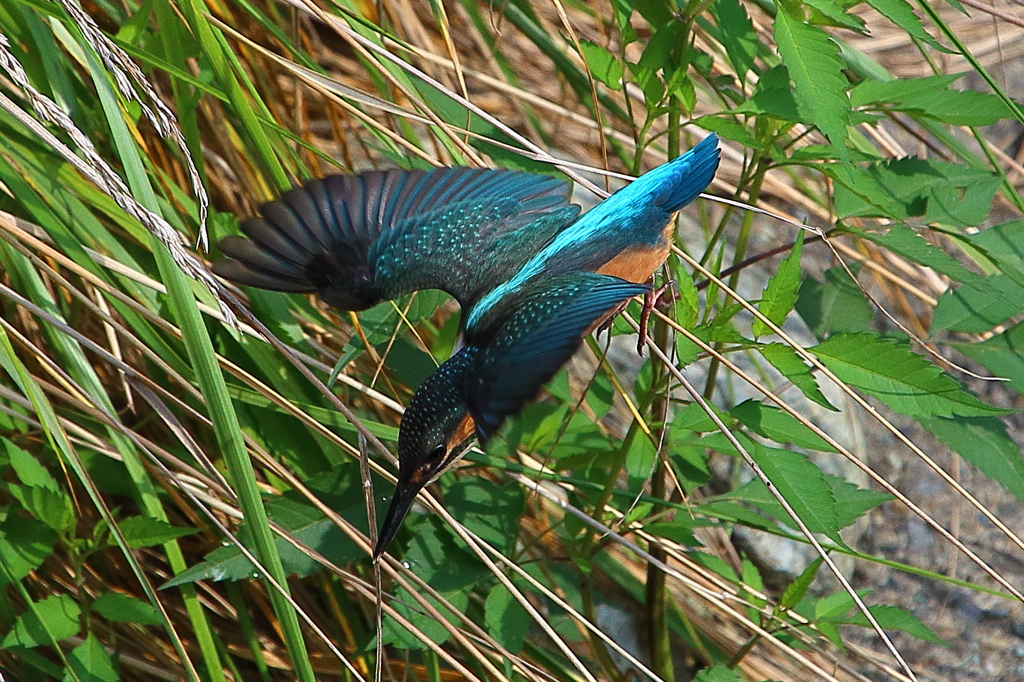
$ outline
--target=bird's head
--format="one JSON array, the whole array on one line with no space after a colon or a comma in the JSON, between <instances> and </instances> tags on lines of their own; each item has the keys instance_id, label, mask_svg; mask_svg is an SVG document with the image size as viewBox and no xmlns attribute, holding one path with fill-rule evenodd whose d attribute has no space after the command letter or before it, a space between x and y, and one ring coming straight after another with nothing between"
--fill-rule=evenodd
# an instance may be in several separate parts
<instances>
[{"instance_id":1,"label":"bird's head","mask_svg":"<svg viewBox=\"0 0 1024 682\"><path fill-rule=\"evenodd\" d=\"M439 367L416 392L401 421L398 446L399 468L397 487L389 505L373 555L374 562L382 555L396 535L418 492L459 459L465 452L476 432L475 423L466 410L464 388L465 370L471 360L471 349L464 350Z\"/></svg>"}]
</instances>

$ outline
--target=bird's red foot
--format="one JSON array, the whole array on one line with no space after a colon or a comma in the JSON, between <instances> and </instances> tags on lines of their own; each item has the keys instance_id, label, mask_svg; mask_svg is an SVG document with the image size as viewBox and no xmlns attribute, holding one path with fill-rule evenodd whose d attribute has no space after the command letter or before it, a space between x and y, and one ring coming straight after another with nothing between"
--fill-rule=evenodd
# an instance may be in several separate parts
<instances>
[{"instance_id":1,"label":"bird's red foot","mask_svg":"<svg viewBox=\"0 0 1024 682\"><path fill-rule=\"evenodd\" d=\"M671 286L675 282L669 281L660 287L645 294L641 312L639 334L637 349L639 355L643 356L643 350L647 340L647 330L650 317L655 306L661 297Z\"/></svg>"}]
</instances>

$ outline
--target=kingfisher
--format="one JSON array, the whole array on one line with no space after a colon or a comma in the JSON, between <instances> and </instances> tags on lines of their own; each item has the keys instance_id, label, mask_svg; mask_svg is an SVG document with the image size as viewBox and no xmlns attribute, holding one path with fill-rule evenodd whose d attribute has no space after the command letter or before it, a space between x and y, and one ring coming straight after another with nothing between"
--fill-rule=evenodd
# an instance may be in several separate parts
<instances>
[{"instance_id":1,"label":"kingfisher","mask_svg":"<svg viewBox=\"0 0 1024 682\"><path fill-rule=\"evenodd\" d=\"M418 492L463 456L474 437L484 444L510 416L517 414L578 348L584 338L636 296L645 295L645 313L653 303L652 276L670 254L676 214L711 183L720 161L717 139L713 133L688 152L638 178L583 215L570 200L570 184L551 177L513 171L459 168L373 171L355 175L336 175L309 182L260 207L261 216L240 224L245 237L229 236L217 245L226 258L213 264L214 273L240 284L282 292L315 293L336 309L357 311L420 289L442 289L459 302L462 346L418 388L402 418L398 440L399 477L372 556L377 562L395 537Z\"/></svg>"}]
</instances>

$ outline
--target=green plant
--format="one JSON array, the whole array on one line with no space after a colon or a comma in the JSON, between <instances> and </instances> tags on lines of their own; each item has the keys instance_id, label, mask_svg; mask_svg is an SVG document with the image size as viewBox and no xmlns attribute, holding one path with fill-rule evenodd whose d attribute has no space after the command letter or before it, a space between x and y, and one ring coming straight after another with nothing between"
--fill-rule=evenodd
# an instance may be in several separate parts
<instances>
[{"instance_id":1,"label":"green plant","mask_svg":"<svg viewBox=\"0 0 1024 682\"><path fill-rule=\"evenodd\" d=\"M972 25L952 8L883 0L866 3L612 0L610 4L337 2L329 11L310 4L165 2L76 4L15 0L0 7L4 80L0 82L0 444L0 581L0 666L15 679L264 679L368 679L380 663L394 676L622 680L638 672L668 680L703 665L698 680L851 679L901 664L864 655L851 625L902 631L935 647L941 640L913 614L837 586L811 592L821 559L777 589L728 540L736 527L819 547L837 557L1020 603L1024 598L987 549L959 539L836 430L836 407L880 426L903 460L925 462L964 508L987 519L1016 558L1024 545L993 507L980 501L934 459L915 422L1021 501L1024 497L1024 462L1005 425L1024 380L1018 337L1024 293L1018 164L990 143L994 125L1024 118L973 46ZM487 163L567 176L600 193L582 171L602 168L635 174L690 147L701 129L719 133L729 150L712 194L803 219L813 231L736 206L703 202L689 214L663 278L677 283L678 299L655 317L650 355L634 377L601 336L488 449L439 482L445 505L410 519L383 571L383 657L378 657L373 568L367 562L365 478L381 502L403 403L455 343L458 315L436 291L342 317L302 298L248 290L244 309L202 273L176 239L205 243L234 232L236 218L300 179L371 166ZM906 505L965 559L970 580L846 545L843 529L896 503ZM869 29L913 50L932 72L925 76L893 74L864 38ZM599 615L616 602L646 630L645 664L632 656ZM939 68L942 54L960 57L987 91L961 89L966 78ZM871 480L859 487L820 468L845 457ZM962 358L1010 383L983 382L945 358ZM122 78L118 49L142 68L138 79ZM45 97L65 122L38 114ZM632 333L629 314L611 332Z\"/></svg>"}]
</instances>

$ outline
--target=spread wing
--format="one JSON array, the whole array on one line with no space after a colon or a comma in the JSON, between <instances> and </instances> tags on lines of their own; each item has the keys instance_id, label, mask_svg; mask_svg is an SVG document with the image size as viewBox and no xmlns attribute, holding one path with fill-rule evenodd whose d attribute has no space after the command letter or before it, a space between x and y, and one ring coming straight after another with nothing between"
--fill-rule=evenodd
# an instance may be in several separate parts
<instances>
[{"instance_id":1,"label":"spread wing","mask_svg":"<svg viewBox=\"0 0 1024 682\"><path fill-rule=\"evenodd\" d=\"M498 430L506 418L519 412L522 408L576 351L584 336L627 299L649 291L648 286L597 273L575 272L547 279L532 286L514 301L509 301L507 310L515 311L502 320L496 320L485 329L475 327L466 333L467 346L473 345L482 348L465 374L465 395L468 409L475 422L479 437L484 441Z\"/></svg>"},{"instance_id":2,"label":"spread wing","mask_svg":"<svg viewBox=\"0 0 1024 682\"><path fill-rule=\"evenodd\" d=\"M286 292L317 292L328 303L344 310L361 310L383 300L421 289L442 289L457 299L465 310L484 292L510 276L540 248L577 216L580 208L568 202L570 186L562 180L526 173L491 169L441 168L428 171L388 170L314 180L261 207L262 216L242 222L241 229L247 238L233 236L220 241L219 248L227 258L214 264L214 273L244 285Z\"/></svg>"}]
</instances>

